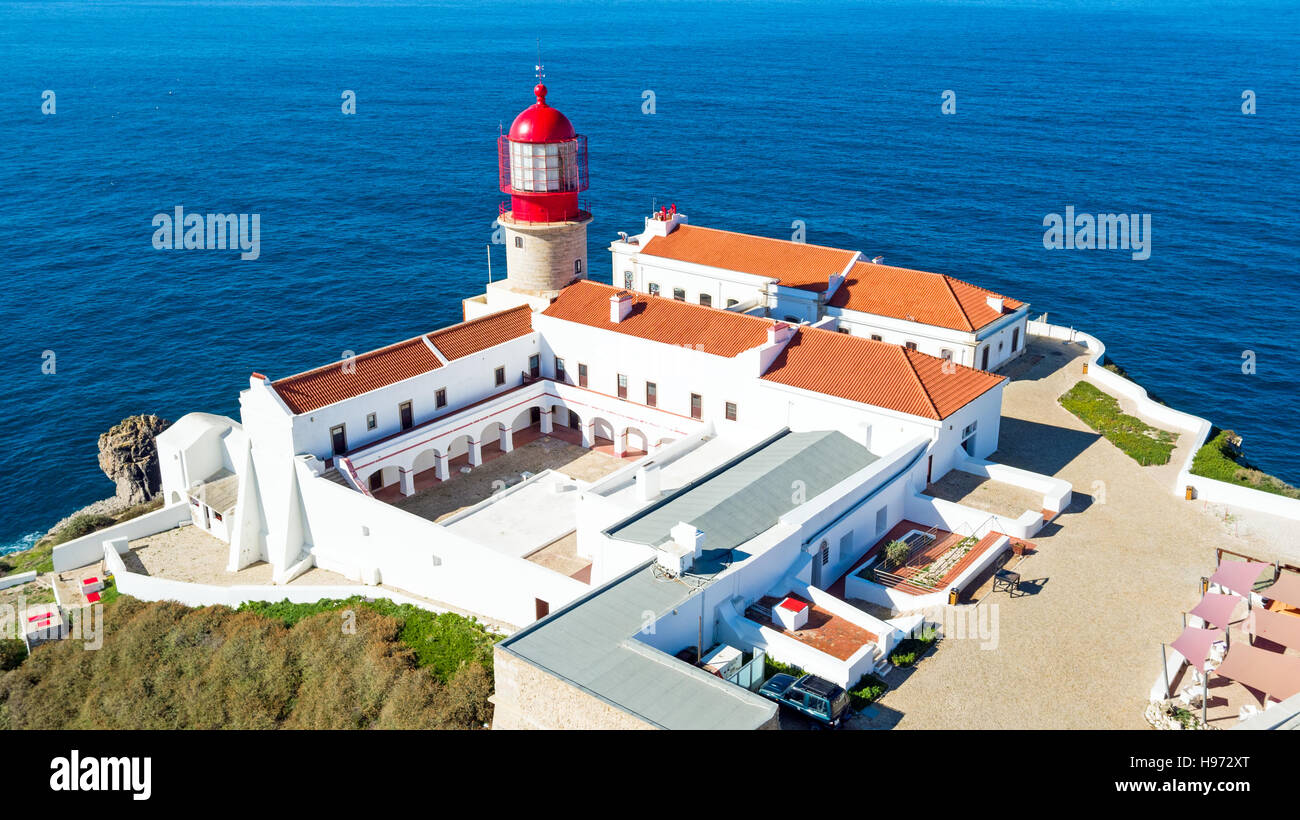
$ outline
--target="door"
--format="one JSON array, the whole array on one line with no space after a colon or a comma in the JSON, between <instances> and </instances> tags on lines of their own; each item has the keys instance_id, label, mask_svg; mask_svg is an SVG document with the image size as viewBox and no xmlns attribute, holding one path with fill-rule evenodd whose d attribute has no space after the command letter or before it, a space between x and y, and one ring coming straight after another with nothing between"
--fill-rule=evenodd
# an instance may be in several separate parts
<instances>
[{"instance_id":1,"label":"door","mask_svg":"<svg viewBox=\"0 0 1300 820\"><path fill-rule=\"evenodd\" d=\"M540 425L541 409L538 407L532 407L530 410L530 426Z\"/></svg>"},{"instance_id":2,"label":"door","mask_svg":"<svg viewBox=\"0 0 1300 820\"><path fill-rule=\"evenodd\" d=\"M535 598L535 611L536 619L540 620L549 614L549 603L546 601L539 598Z\"/></svg>"},{"instance_id":3,"label":"door","mask_svg":"<svg viewBox=\"0 0 1300 820\"><path fill-rule=\"evenodd\" d=\"M982 362L981 369L987 371L989 364L989 347L985 347L982 352Z\"/></svg>"},{"instance_id":4,"label":"door","mask_svg":"<svg viewBox=\"0 0 1300 820\"><path fill-rule=\"evenodd\" d=\"M399 411L401 427L402 430L410 429L413 425L412 401L407 401L399 404Z\"/></svg>"},{"instance_id":5,"label":"door","mask_svg":"<svg viewBox=\"0 0 1300 820\"><path fill-rule=\"evenodd\" d=\"M337 456L344 455L347 451L347 442L345 425L340 425L335 427L331 428L330 432L334 454Z\"/></svg>"}]
</instances>

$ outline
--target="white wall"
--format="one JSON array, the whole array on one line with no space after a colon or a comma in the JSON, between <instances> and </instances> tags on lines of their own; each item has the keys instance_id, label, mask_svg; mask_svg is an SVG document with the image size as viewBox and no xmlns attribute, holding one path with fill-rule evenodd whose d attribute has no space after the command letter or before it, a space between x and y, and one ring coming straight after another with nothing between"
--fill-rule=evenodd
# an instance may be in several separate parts
<instances>
[{"instance_id":1,"label":"white wall","mask_svg":"<svg viewBox=\"0 0 1300 820\"><path fill-rule=\"evenodd\" d=\"M186 500L137 517L54 547L52 551L54 572L62 572L96 563L102 556L102 548L105 541L120 539L133 540L146 537L175 528L190 520L190 505Z\"/></svg>"}]
</instances>

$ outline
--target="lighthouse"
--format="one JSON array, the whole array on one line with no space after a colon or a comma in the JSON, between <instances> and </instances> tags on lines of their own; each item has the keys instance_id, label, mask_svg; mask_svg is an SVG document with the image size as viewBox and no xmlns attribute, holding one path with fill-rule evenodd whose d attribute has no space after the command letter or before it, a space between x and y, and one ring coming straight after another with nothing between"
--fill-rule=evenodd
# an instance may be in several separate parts
<instances>
[{"instance_id":1,"label":"lighthouse","mask_svg":"<svg viewBox=\"0 0 1300 820\"><path fill-rule=\"evenodd\" d=\"M588 188L587 148L585 136L577 134L568 117L547 103L547 87L539 82L533 90L537 101L517 115L508 132L497 140L500 191L510 195L510 206L497 219L504 232L507 267L506 287L516 295L551 299L567 284L587 276L587 227L592 215L579 207L579 194Z\"/></svg>"}]
</instances>

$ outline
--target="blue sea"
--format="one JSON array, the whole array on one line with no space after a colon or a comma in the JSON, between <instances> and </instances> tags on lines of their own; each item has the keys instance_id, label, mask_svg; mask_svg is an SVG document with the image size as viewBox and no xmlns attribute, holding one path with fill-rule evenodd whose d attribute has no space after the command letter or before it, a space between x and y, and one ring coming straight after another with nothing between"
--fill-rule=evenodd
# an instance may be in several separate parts
<instances>
[{"instance_id":1,"label":"blue sea","mask_svg":"<svg viewBox=\"0 0 1300 820\"><path fill-rule=\"evenodd\" d=\"M1291 482L1300 481L1300 412L1296 405L1300 174L1300 8L1290 3L1048 2L529 2L503 3L6 3L0 6L0 327L2 340L0 552L25 544L69 511L114 491L96 465L96 437L128 414L238 413L237 395L254 369L276 378L460 320L460 299L482 291L497 204L495 137L531 99L539 39L551 98L590 139L591 270L608 282L607 242L620 230L636 231L653 204L675 204L697 224L787 238L801 220L810 242L858 249L893 264L950 273L1033 303L1032 311L1101 336L1113 357L1162 400L1244 434L1248 457ZM260 213L261 259L242 262L235 251L154 250L152 217L180 205L190 212ZM1124 250L1045 250L1043 218L1071 206L1078 212L1151 214L1151 258L1140 262ZM356 92L356 115L341 113L343 91ZM44 90L55 91L55 114L41 113ZM956 114L940 112L946 90L955 92ZM1243 374L1243 352L1253 350L1257 373ZM1256 114L1242 113L1244 91L1254 92ZM499 245L491 253L500 276L505 258Z\"/></svg>"}]
</instances>

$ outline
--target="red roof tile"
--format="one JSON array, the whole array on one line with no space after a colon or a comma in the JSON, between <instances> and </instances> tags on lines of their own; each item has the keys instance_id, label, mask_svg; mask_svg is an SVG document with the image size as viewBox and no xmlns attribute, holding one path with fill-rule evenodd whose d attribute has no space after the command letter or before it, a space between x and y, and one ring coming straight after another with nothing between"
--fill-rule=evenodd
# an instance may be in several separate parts
<instances>
[{"instance_id":1,"label":"red roof tile","mask_svg":"<svg viewBox=\"0 0 1300 820\"><path fill-rule=\"evenodd\" d=\"M1003 296L1003 312L999 313L987 303L987 297L997 297L1002 295L945 275L864 262L859 262L852 267L846 278L829 301L830 306L968 332L976 331L1023 306L1023 302Z\"/></svg>"},{"instance_id":2,"label":"red roof tile","mask_svg":"<svg viewBox=\"0 0 1300 820\"><path fill-rule=\"evenodd\" d=\"M631 294L633 303L630 312L620 323L610 322L610 297L625 292L620 289L583 279L566 287L543 313L547 316L667 344L687 346L718 356L732 357L766 342L768 328L775 324L770 320L639 293Z\"/></svg>"},{"instance_id":3,"label":"red roof tile","mask_svg":"<svg viewBox=\"0 0 1300 820\"><path fill-rule=\"evenodd\" d=\"M342 360L274 382L272 386L294 414L301 414L399 382L441 367L441 362L422 336L359 355L349 363L355 366L345 373ZM531 332L531 313L525 305L435 331L428 336L447 360L458 359Z\"/></svg>"},{"instance_id":4,"label":"red roof tile","mask_svg":"<svg viewBox=\"0 0 1300 820\"><path fill-rule=\"evenodd\" d=\"M935 420L944 419L1003 381L1005 377L954 364L944 373L945 360L900 346L821 329L801 327L761 378L766 380Z\"/></svg>"},{"instance_id":5,"label":"red roof tile","mask_svg":"<svg viewBox=\"0 0 1300 820\"><path fill-rule=\"evenodd\" d=\"M682 224L665 237L653 237L641 251L645 255L667 258L776 279L783 286L822 292L827 289L829 277L842 273L854 256L855 252L839 249Z\"/></svg>"},{"instance_id":6,"label":"red roof tile","mask_svg":"<svg viewBox=\"0 0 1300 820\"><path fill-rule=\"evenodd\" d=\"M485 316L427 334L435 346L448 360L456 360L532 332L531 311L526 305L521 306Z\"/></svg>"}]
</instances>

